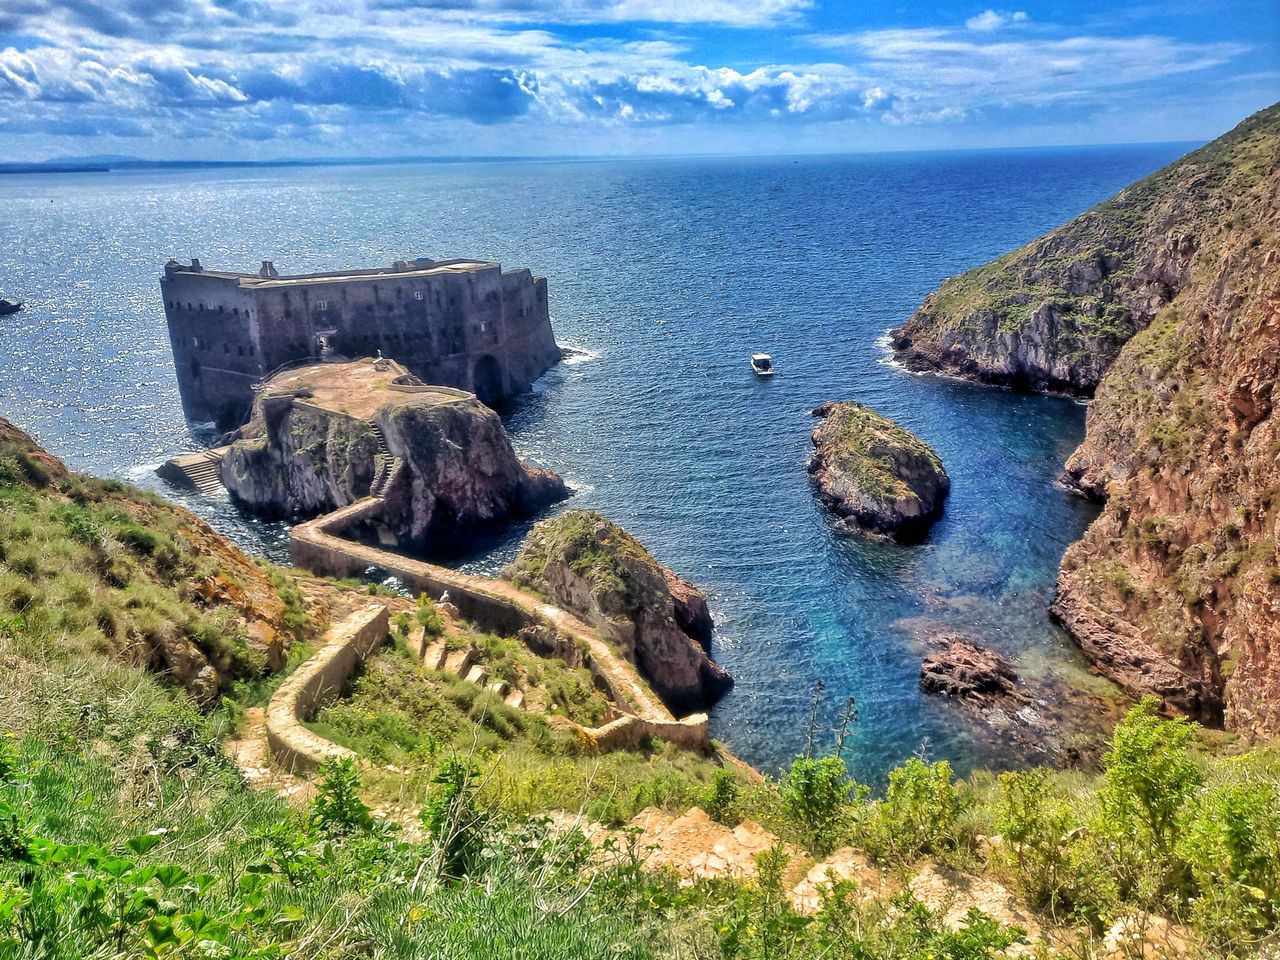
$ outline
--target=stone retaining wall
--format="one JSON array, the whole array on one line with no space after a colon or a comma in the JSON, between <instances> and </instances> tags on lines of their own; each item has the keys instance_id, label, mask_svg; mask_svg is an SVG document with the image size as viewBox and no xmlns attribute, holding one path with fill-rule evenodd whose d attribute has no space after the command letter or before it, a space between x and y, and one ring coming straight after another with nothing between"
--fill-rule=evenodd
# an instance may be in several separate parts
<instances>
[{"instance_id":1,"label":"stone retaining wall","mask_svg":"<svg viewBox=\"0 0 1280 960\"><path fill-rule=\"evenodd\" d=\"M285 680L272 697L266 712L266 730L268 743L275 760L286 770L296 773L309 773L330 757L356 757L354 753L315 734L302 725L320 706L338 697L357 667L372 651L386 640L389 634L389 617L387 607L379 604L356 612L331 627L326 634L324 646Z\"/></svg>"},{"instance_id":2,"label":"stone retaining wall","mask_svg":"<svg viewBox=\"0 0 1280 960\"><path fill-rule=\"evenodd\" d=\"M585 645L593 673L608 687L614 700L629 713L599 728L582 728L582 732L602 751L638 748L646 739L657 738L687 749L704 751L710 748L707 714L701 713L677 720L645 684L630 663L613 651L597 632L568 613L500 581L465 574L341 538L337 534L355 524L375 517L382 508L381 498L368 498L312 521L294 526L290 546L293 563L316 573L340 577L358 576L374 565L399 578L411 590L438 600L445 592L464 618L489 631L512 637L527 627L547 627Z\"/></svg>"}]
</instances>

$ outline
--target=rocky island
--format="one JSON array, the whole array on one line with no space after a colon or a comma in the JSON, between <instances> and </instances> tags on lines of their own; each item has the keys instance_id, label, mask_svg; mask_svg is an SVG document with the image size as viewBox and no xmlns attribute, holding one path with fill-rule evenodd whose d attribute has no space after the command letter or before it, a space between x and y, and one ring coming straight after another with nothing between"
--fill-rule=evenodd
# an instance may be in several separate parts
<instances>
[{"instance_id":1,"label":"rocky island","mask_svg":"<svg viewBox=\"0 0 1280 960\"><path fill-rule=\"evenodd\" d=\"M679 715L711 705L732 686L732 678L711 660L707 652L713 625L704 595L695 587L656 561L640 542L607 518L588 510L572 510L538 524L523 544L516 560L502 575L517 585L536 592L584 618L632 662L672 711Z\"/></svg>"},{"instance_id":2,"label":"rocky island","mask_svg":"<svg viewBox=\"0 0 1280 960\"><path fill-rule=\"evenodd\" d=\"M299 519L327 513L370 495L382 496L386 504L373 533L383 542L421 550L435 537L524 515L570 494L556 474L520 462L498 415L470 394L453 388L426 385L394 362L367 360L317 364L286 371L267 382L257 396L252 417L221 461L221 478L237 503L258 514Z\"/></svg>"},{"instance_id":3,"label":"rocky island","mask_svg":"<svg viewBox=\"0 0 1280 960\"><path fill-rule=\"evenodd\" d=\"M1275 414L1280 357L1280 163L1280 104L1257 113L1223 136L1018 251L945 282L892 338L897 353L909 366L944 371L991 382L1096 395L1088 414L1086 439L1067 464L1065 478L1078 491L1105 502L1103 513L1063 558L1052 611L1102 671L1134 694L1155 693L1169 706L1204 722L1262 738L1280 733L1280 419Z\"/></svg>"},{"instance_id":4,"label":"rocky island","mask_svg":"<svg viewBox=\"0 0 1280 960\"><path fill-rule=\"evenodd\" d=\"M857 403L827 403L812 412L823 421L812 433L814 448L807 467L817 486L819 498L844 529L856 529L905 541L922 538L939 515L951 484L939 457L926 443L869 408Z\"/></svg>"}]
</instances>

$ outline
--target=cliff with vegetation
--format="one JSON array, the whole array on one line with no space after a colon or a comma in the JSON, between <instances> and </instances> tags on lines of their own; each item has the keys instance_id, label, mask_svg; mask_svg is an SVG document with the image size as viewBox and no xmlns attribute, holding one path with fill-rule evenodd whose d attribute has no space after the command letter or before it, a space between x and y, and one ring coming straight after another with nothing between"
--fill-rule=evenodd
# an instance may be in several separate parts
<instances>
[{"instance_id":1,"label":"cliff with vegetation","mask_svg":"<svg viewBox=\"0 0 1280 960\"><path fill-rule=\"evenodd\" d=\"M80 652L105 651L169 677L201 704L211 704L233 681L253 678L283 665L291 641L301 635L307 616L297 592L283 575L252 561L193 514L125 486L75 474L7 420L0 420L0 633L25 636Z\"/></svg>"},{"instance_id":2,"label":"cliff with vegetation","mask_svg":"<svg viewBox=\"0 0 1280 960\"><path fill-rule=\"evenodd\" d=\"M713 624L704 596L693 586L656 561L642 544L616 524L598 514L583 510L572 510L537 525L525 541L515 562L504 573L505 577L583 617L634 664L671 710L680 715L711 705L733 685L730 676L710 659L708 651Z\"/></svg>"},{"instance_id":3,"label":"cliff with vegetation","mask_svg":"<svg viewBox=\"0 0 1280 960\"><path fill-rule=\"evenodd\" d=\"M1061 227L992 262L946 280L905 325L891 333L891 343L899 359L911 369L949 373L1001 385L1091 395L1127 341L1150 324L1190 283L1203 284L1233 246L1251 241L1259 203L1264 203L1276 171L1276 132L1280 117L1274 106L1248 119L1233 131L1128 188Z\"/></svg>"},{"instance_id":4,"label":"cliff with vegetation","mask_svg":"<svg viewBox=\"0 0 1280 960\"><path fill-rule=\"evenodd\" d=\"M1097 393L1088 413L1086 440L1068 461L1064 479L1083 493L1107 502L1102 514L1063 559L1053 612L1104 672L1135 693L1155 692L1169 705L1204 721L1259 737L1280 734L1280 421L1275 412L1280 350L1280 115L1280 104L1252 116L1234 130L1025 248L945 283L893 340L907 363L987 380Z\"/></svg>"}]
</instances>

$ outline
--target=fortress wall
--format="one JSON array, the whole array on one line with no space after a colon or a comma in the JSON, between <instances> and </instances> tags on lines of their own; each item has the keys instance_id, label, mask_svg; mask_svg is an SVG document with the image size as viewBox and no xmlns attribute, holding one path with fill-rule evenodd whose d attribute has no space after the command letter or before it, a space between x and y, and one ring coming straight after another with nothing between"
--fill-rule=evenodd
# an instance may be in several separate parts
<instances>
[{"instance_id":1,"label":"fortress wall","mask_svg":"<svg viewBox=\"0 0 1280 960\"><path fill-rule=\"evenodd\" d=\"M175 272L167 275L161 285L179 389L189 416L204 420L239 423L246 417L252 400L252 386L261 376L263 359L252 332L256 321L253 298L233 281L201 274Z\"/></svg>"},{"instance_id":2,"label":"fortress wall","mask_svg":"<svg viewBox=\"0 0 1280 960\"><path fill-rule=\"evenodd\" d=\"M561 356L550 325L546 281L525 269L505 271L496 265L428 275L384 274L327 282L317 275L311 283L256 287L253 277L223 277L184 270L168 269L162 284L180 388L188 417L217 420L225 427L239 426L252 402L251 384L287 363L319 357L316 339L320 331L333 331L331 343L336 352L354 358L382 353L398 361L426 382L469 390L491 405L526 389ZM190 338L206 336L212 346L196 358L201 376L191 374Z\"/></svg>"}]
</instances>

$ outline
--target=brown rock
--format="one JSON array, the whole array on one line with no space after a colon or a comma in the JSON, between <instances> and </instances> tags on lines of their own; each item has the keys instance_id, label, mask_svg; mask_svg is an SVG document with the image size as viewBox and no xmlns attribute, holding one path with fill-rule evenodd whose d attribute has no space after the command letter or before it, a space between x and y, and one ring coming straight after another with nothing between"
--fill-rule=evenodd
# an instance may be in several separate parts
<instances>
[{"instance_id":1,"label":"brown rock","mask_svg":"<svg viewBox=\"0 0 1280 960\"><path fill-rule=\"evenodd\" d=\"M572 510L534 526L515 562L502 573L504 577L583 617L600 631L602 636L632 661L671 710L680 715L707 707L732 686L732 678L710 659L701 638L708 637L712 626L705 599L695 588L658 563L634 537L599 514L583 510Z\"/></svg>"}]
</instances>

